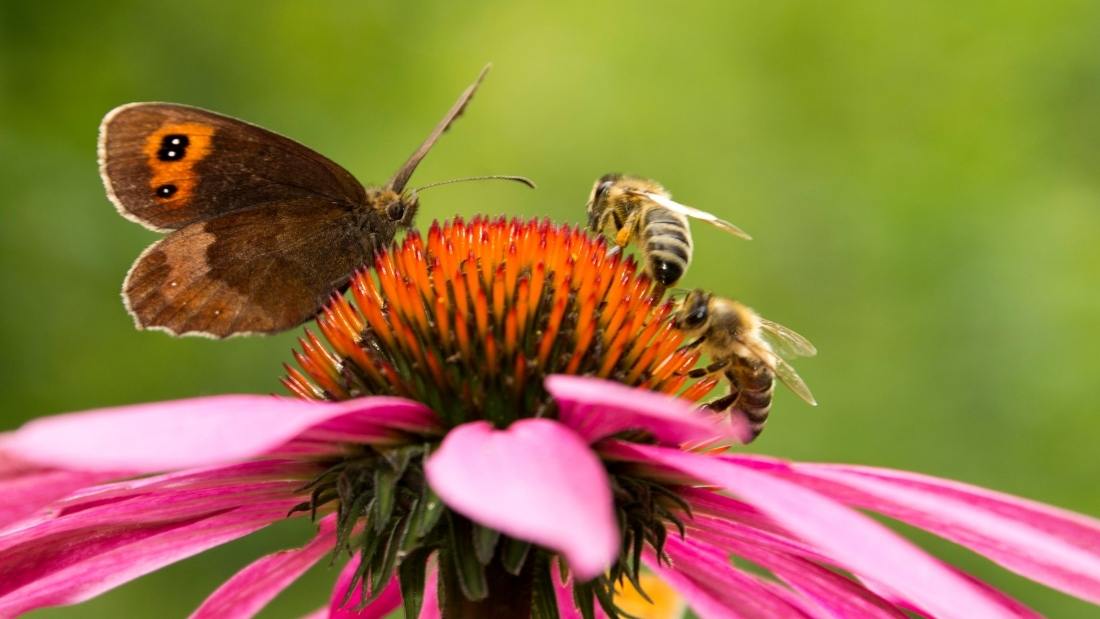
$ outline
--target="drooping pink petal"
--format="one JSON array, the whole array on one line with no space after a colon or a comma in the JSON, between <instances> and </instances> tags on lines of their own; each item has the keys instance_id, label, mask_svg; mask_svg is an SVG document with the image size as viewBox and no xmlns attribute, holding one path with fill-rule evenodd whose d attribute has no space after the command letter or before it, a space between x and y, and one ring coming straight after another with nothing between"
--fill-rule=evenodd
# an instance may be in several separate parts
<instances>
[{"instance_id":1,"label":"drooping pink petal","mask_svg":"<svg viewBox=\"0 0 1100 619\"><path fill-rule=\"evenodd\" d=\"M211 594L191 616L192 619L240 619L251 618L287 587L295 581L321 558L332 550L336 539L334 515L321 520L318 534L304 547L273 553L255 561L237 573Z\"/></svg>"},{"instance_id":2,"label":"drooping pink petal","mask_svg":"<svg viewBox=\"0 0 1100 619\"><path fill-rule=\"evenodd\" d=\"M556 602L559 613L559 619L582 619L583 615L575 605L572 593L572 576L570 575L563 581L558 563L559 559L555 558L550 567L550 572L554 589ZM597 602L593 606L594 616L598 619L606 619L607 615Z\"/></svg>"},{"instance_id":3,"label":"drooping pink petal","mask_svg":"<svg viewBox=\"0 0 1100 619\"><path fill-rule=\"evenodd\" d=\"M107 480L127 476L121 472L102 472L68 471L49 468L23 462L0 450L0 531L20 520L34 514L49 504L78 490Z\"/></svg>"},{"instance_id":4,"label":"drooping pink petal","mask_svg":"<svg viewBox=\"0 0 1100 619\"><path fill-rule=\"evenodd\" d=\"M359 582L349 597L348 592L360 563L360 556L356 555L344 566L333 588L326 616L330 619L381 619L401 605L402 601L399 582L396 577L391 578L379 596L369 604L360 609L363 598L363 590Z\"/></svg>"},{"instance_id":5,"label":"drooping pink petal","mask_svg":"<svg viewBox=\"0 0 1100 619\"><path fill-rule=\"evenodd\" d=\"M70 540L66 544L99 540L98 532L124 530L132 526L142 526L176 522L191 518L202 518L251 504L263 504L274 502L288 504L288 508L302 500L293 492L300 486L299 482L275 480L210 487L164 489L119 500L105 501L73 511L22 522L0 534L0 574L6 573L5 568L16 569L18 564L8 565L15 555L14 548L52 548L58 546L60 540Z\"/></svg>"},{"instance_id":6,"label":"drooping pink petal","mask_svg":"<svg viewBox=\"0 0 1100 619\"><path fill-rule=\"evenodd\" d=\"M691 609L705 619L769 619L802 618L806 616L800 609L774 593L757 578L734 567L718 552L706 551L702 545L682 540L673 535L666 542L665 550L673 565L658 561L652 550L642 554L646 566L680 592Z\"/></svg>"},{"instance_id":7,"label":"drooping pink petal","mask_svg":"<svg viewBox=\"0 0 1100 619\"><path fill-rule=\"evenodd\" d=\"M283 482L282 487L290 488L296 485L303 485L322 470L316 462L304 461L264 459L211 467L197 468L87 487L72 493L50 505L52 514L48 514L46 520L66 515L89 508L140 497L175 492L217 488L248 488L257 483Z\"/></svg>"},{"instance_id":8,"label":"drooping pink petal","mask_svg":"<svg viewBox=\"0 0 1100 619\"><path fill-rule=\"evenodd\" d=\"M248 506L204 517L121 527L104 527L83 531L49 545L32 543L29 547L17 547L0 553L0 572L6 576L0 583L0 617L11 617L37 608L78 603L157 569L253 532L284 516L291 503L284 500Z\"/></svg>"},{"instance_id":9,"label":"drooping pink petal","mask_svg":"<svg viewBox=\"0 0 1100 619\"><path fill-rule=\"evenodd\" d=\"M437 564L434 560L429 562L423 599L420 613L417 619L441 619L441 610L439 605L438 586L438 568Z\"/></svg>"},{"instance_id":10,"label":"drooping pink petal","mask_svg":"<svg viewBox=\"0 0 1100 619\"><path fill-rule=\"evenodd\" d=\"M277 449L291 440L312 430L324 433L331 424L344 434L359 426L366 435L379 428L403 429L421 423L420 427L431 429L435 423L434 413L419 403L397 398L373 397L336 403L326 403L268 396L228 395L96 410L48 417L32 421L10 435L5 441L5 449L25 460L45 465L88 471L114 471L155 472L226 463L252 458Z\"/></svg>"},{"instance_id":11,"label":"drooping pink petal","mask_svg":"<svg viewBox=\"0 0 1100 619\"><path fill-rule=\"evenodd\" d=\"M1100 604L1100 521L1038 503L960 483L912 473L865 467L816 464L790 464L768 459L768 470L843 502L883 514L940 535L988 557L1006 568L1065 592ZM730 458L756 467L761 464L753 458Z\"/></svg>"},{"instance_id":12,"label":"drooping pink petal","mask_svg":"<svg viewBox=\"0 0 1100 619\"><path fill-rule=\"evenodd\" d=\"M837 564L866 580L872 580L938 617L981 618L1000 618L1014 616L996 597L990 596L913 545L874 521L824 496L777 477L731 461L660 447L617 442L606 449L609 455L637 461L684 474L703 482L717 485L750 503L793 534L814 545Z\"/></svg>"},{"instance_id":13,"label":"drooping pink petal","mask_svg":"<svg viewBox=\"0 0 1100 619\"><path fill-rule=\"evenodd\" d=\"M576 433L559 423L545 419L525 419L512 424L507 430L497 431L487 421L468 423L451 430L425 466L428 483L446 505L476 522L519 539L533 542L558 551L566 558L572 570L582 579L590 579L608 568L618 553L619 535L613 512L613 504L609 479L600 461Z\"/></svg>"},{"instance_id":14,"label":"drooping pink petal","mask_svg":"<svg viewBox=\"0 0 1100 619\"><path fill-rule=\"evenodd\" d=\"M679 398L653 392L631 388L613 381L569 375L554 375L546 378L545 385L558 404L560 422L568 426L590 443L626 430L643 430L653 435L660 444L675 446L687 443L696 444L726 444L746 441L749 435L731 425L729 418L706 412Z\"/></svg>"},{"instance_id":15,"label":"drooping pink petal","mask_svg":"<svg viewBox=\"0 0 1100 619\"><path fill-rule=\"evenodd\" d=\"M907 616L892 604L860 584L820 565L826 559L800 542L784 539L767 531L755 531L740 523L695 517L690 522L689 540L702 541L766 568L796 591L801 593L805 600L830 616L890 619L903 619Z\"/></svg>"}]
</instances>

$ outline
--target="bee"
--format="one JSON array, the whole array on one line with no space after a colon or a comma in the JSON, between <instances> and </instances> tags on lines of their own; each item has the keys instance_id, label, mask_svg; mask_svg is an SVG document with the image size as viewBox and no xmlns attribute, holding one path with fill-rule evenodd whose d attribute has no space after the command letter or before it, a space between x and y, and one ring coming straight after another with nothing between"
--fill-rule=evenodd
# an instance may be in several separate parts
<instances>
[{"instance_id":1,"label":"bee","mask_svg":"<svg viewBox=\"0 0 1100 619\"><path fill-rule=\"evenodd\" d=\"M813 356L818 351L807 339L790 329L762 317L742 303L697 289L688 293L674 315L674 325L691 337L697 337L689 346L700 346L711 361L710 365L690 371L689 376L698 378L721 371L730 384L730 393L708 404L709 408L741 415L747 421L749 433L746 442L753 440L762 431L771 408L775 377L811 406L817 404L810 390L784 357Z\"/></svg>"},{"instance_id":2,"label":"bee","mask_svg":"<svg viewBox=\"0 0 1100 619\"><path fill-rule=\"evenodd\" d=\"M699 219L746 240L752 238L738 227L711 214L673 201L669 192L654 180L617 174L607 174L595 182L586 206L589 231L610 237L620 250L633 242L642 253L644 266L651 277L662 287L671 287L683 276L691 262L693 245L689 226L688 217Z\"/></svg>"}]
</instances>

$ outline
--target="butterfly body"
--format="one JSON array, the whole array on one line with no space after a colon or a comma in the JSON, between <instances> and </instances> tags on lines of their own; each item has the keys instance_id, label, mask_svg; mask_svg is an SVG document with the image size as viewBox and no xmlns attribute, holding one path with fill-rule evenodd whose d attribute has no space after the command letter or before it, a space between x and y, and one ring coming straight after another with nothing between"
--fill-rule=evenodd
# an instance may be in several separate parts
<instances>
[{"instance_id":1,"label":"butterfly body","mask_svg":"<svg viewBox=\"0 0 1100 619\"><path fill-rule=\"evenodd\" d=\"M386 185L366 188L341 166L293 140L248 123L199 108L169 103L132 103L112 110L102 121L99 142L100 171L109 197L124 217L167 235L142 252L123 283L123 301L139 328L214 337L283 331L311 319L333 291L344 286L355 269L366 263L402 229L411 225L419 203L416 194L404 190L413 171L442 133L461 114L485 74L485 70Z\"/></svg>"}]
</instances>

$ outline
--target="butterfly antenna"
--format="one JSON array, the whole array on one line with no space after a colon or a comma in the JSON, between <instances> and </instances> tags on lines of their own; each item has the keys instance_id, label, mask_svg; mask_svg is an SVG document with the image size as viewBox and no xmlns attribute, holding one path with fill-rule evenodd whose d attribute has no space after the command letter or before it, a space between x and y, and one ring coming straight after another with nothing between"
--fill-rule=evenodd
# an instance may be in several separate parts
<instances>
[{"instance_id":1,"label":"butterfly antenna","mask_svg":"<svg viewBox=\"0 0 1100 619\"><path fill-rule=\"evenodd\" d=\"M432 183L414 189L412 193L417 193L424 189L445 185L470 181L491 180L504 180L516 182L523 184L532 189L536 188L535 183L530 179L524 176L504 175L484 175L480 176L465 177Z\"/></svg>"}]
</instances>

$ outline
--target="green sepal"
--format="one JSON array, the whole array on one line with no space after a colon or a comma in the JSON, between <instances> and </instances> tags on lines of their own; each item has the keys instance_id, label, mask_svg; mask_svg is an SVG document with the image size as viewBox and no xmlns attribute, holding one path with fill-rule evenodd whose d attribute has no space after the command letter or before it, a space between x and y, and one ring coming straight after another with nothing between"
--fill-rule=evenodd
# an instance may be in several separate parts
<instances>
[{"instance_id":1,"label":"green sepal","mask_svg":"<svg viewBox=\"0 0 1100 619\"><path fill-rule=\"evenodd\" d=\"M506 537L502 546L501 559L503 568L510 574L518 576L522 570L526 559L532 547L531 543Z\"/></svg>"},{"instance_id":2,"label":"green sepal","mask_svg":"<svg viewBox=\"0 0 1100 619\"><path fill-rule=\"evenodd\" d=\"M451 556L459 584L466 599L473 601L484 600L488 595L488 586L484 567L478 560L472 537L472 526L463 518L449 513L448 521L449 525L449 540L452 551Z\"/></svg>"},{"instance_id":3,"label":"green sepal","mask_svg":"<svg viewBox=\"0 0 1100 619\"><path fill-rule=\"evenodd\" d=\"M478 562L485 567L491 562L498 542L500 538L500 533L496 530L475 524L472 528L472 542Z\"/></svg>"},{"instance_id":4,"label":"green sepal","mask_svg":"<svg viewBox=\"0 0 1100 619\"><path fill-rule=\"evenodd\" d=\"M423 546L410 551L402 560L398 568L398 577L404 604L404 611L406 619L418 619L425 593L427 563L434 548Z\"/></svg>"},{"instance_id":5,"label":"green sepal","mask_svg":"<svg viewBox=\"0 0 1100 619\"><path fill-rule=\"evenodd\" d=\"M559 610L557 604L557 596L552 576L550 563L546 553L540 552L532 559L534 563L533 570L531 619L560 619ZM530 549L530 544L525 545Z\"/></svg>"}]
</instances>

